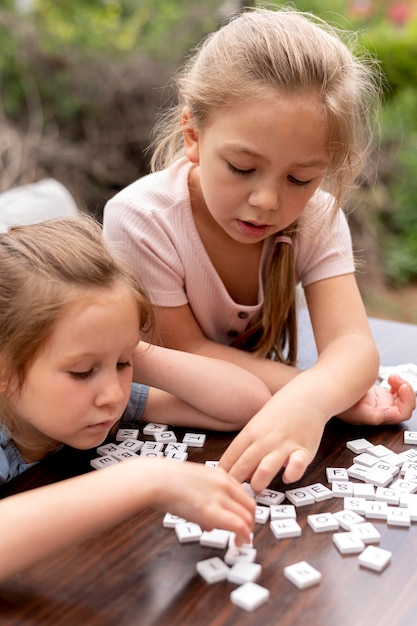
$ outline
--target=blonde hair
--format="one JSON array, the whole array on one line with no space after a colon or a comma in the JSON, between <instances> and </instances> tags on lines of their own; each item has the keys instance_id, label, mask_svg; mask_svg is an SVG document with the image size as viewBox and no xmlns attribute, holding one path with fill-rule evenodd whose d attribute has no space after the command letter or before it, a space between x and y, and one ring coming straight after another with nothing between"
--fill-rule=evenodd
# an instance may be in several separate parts
<instances>
[{"instance_id":1,"label":"blonde hair","mask_svg":"<svg viewBox=\"0 0 417 626\"><path fill-rule=\"evenodd\" d=\"M17 226L0 235L0 377L3 386L0 396L1 420L9 429L16 443L19 436L19 419L8 393L8 387L12 376L22 387L29 367L50 336L57 318L70 306L92 288L109 289L120 286L125 288L137 305L141 328L148 331L153 321L150 303L144 291L128 268L113 256L104 244L100 225L92 218L84 216L52 220L27 226Z\"/></svg>"},{"instance_id":2,"label":"blonde hair","mask_svg":"<svg viewBox=\"0 0 417 626\"><path fill-rule=\"evenodd\" d=\"M332 195L332 202L328 207L334 215L362 168L374 134L373 121L379 109L381 74L375 60L363 54L361 58L353 53L355 40L353 34L339 31L312 15L288 8L277 10L258 8L245 11L205 39L175 77L177 103L162 115L154 130L154 150L151 165L153 171L166 167L175 159L184 154L183 131L181 116L184 106L189 106L196 130L202 130L221 108L266 95L297 94L309 93L315 96L328 124L328 144L330 167L321 187ZM256 331L257 337L252 347L260 353L294 364L296 355L295 277L291 247L280 243L274 253L265 287L265 303L262 320ZM308 223L292 224L282 235L296 236L296 228L308 228ZM284 358L285 345L288 353ZM283 287L286 293L282 298Z\"/></svg>"}]
</instances>

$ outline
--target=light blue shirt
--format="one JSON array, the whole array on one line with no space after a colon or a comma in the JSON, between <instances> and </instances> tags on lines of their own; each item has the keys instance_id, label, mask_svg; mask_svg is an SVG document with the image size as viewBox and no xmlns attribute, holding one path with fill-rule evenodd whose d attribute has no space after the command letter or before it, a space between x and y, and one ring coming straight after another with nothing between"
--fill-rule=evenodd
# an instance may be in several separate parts
<instances>
[{"instance_id":1,"label":"light blue shirt","mask_svg":"<svg viewBox=\"0 0 417 626\"><path fill-rule=\"evenodd\" d=\"M10 433L4 425L0 425L0 484L7 482L14 477L28 469L36 463L29 463L24 462L20 452L11 439Z\"/></svg>"}]
</instances>

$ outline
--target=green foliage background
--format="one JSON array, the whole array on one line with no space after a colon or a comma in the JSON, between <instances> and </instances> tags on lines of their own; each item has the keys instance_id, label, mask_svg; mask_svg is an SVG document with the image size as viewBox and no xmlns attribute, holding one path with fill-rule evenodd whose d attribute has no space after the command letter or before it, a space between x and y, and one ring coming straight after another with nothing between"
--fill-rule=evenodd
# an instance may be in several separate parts
<instances>
[{"instance_id":1,"label":"green foliage background","mask_svg":"<svg viewBox=\"0 0 417 626\"><path fill-rule=\"evenodd\" d=\"M106 150L97 142L95 154L86 158L85 170L89 161L95 161L94 169L86 175L97 195L97 204L102 205L113 192L147 170L142 156L148 139L147 130L161 101L160 89L191 48L206 34L218 26L225 3L218 0L206 0L202 3L191 0L35 0L2 0L0 7L0 106L2 119L19 131L24 138L36 121L40 134L50 137L52 128L67 145L82 145L85 155L98 136L104 137L110 125L114 136L119 126L120 134L131 135L130 139L105 139ZM342 28L357 30L359 43L378 58L387 81L384 107L381 117L380 153L385 166L378 170L377 187L384 192L368 196L370 204L374 196L380 198L374 206L369 205L368 218L375 221L376 234L383 259L385 277L395 282L417 281L417 15L401 27L392 24L386 16L387 6L395 0L380 0L372 17L361 17L349 11L350 0L294 0L293 5L302 10L309 11ZM34 177L53 172L51 156L45 157L41 149L36 154L38 162ZM6 149L0 152L4 170L8 165L8 153ZM113 152L113 162L100 165L98 161ZM21 171L14 183L27 182L28 175ZM126 165L121 166L115 155L117 150L124 155ZM30 4L27 12L18 8ZM126 73L125 83L117 81ZM125 121L118 122L117 111ZM269 6L284 4L269 1ZM100 194L100 185L107 190ZM113 82L115 95L110 93ZM130 118L131 126L125 126Z\"/></svg>"}]
</instances>

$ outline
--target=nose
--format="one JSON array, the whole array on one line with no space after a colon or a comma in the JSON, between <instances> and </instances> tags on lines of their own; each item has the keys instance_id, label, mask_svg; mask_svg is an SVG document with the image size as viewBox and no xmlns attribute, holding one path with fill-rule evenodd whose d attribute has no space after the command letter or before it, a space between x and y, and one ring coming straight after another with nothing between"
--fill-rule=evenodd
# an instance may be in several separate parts
<instances>
[{"instance_id":1,"label":"nose","mask_svg":"<svg viewBox=\"0 0 417 626\"><path fill-rule=\"evenodd\" d=\"M272 183L264 184L253 190L249 198L249 202L252 207L257 208L263 211L270 211L278 209L280 192L277 183Z\"/></svg>"},{"instance_id":2,"label":"nose","mask_svg":"<svg viewBox=\"0 0 417 626\"><path fill-rule=\"evenodd\" d=\"M125 397L127 393L124 386L118 376L117 372L103 378L100 388L96 396L96 400L95 402L97 406L116 406L125 400Z\"/></svg>"}]
</instances>

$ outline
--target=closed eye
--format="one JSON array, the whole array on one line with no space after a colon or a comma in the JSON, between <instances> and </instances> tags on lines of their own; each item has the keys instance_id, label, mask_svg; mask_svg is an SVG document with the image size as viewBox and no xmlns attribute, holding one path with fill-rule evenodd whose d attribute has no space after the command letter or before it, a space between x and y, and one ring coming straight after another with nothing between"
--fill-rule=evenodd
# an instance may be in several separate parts
<instances>
[{"instance_id":1,"label":"closed eye","mask_svg":"<svg viewBox=\"0 0 417 626\"><path fill-rule=\"evenodd\" d=\"M228 166L232 173L243 176L251 173L255 171L254 170L253 168L249 169L240 169L228 162Z\"/></svg>"},{"instance_id":2,"label":"closed eye","mask_svg":"<svg viewBox=\"0 0 417 626\"><path fill-rule=\"evenodd\" d=\"M127 362L118 362L117 365L117 369L121 370L127 368L132 366L130 365L132 365L130 361L125 361Z\"/></svg>"},{"instance_id":3,"label":"closed eye","mask_svg":"<svg viewBox=\"0 0 417 626\"><path fill-rule=\"evenodd\" d=\"M96 369L92 368L84 371L70 371L69 373L71 377L80 380L86 380L94 374L95 370ZM124 362L117 362L117 370L122 370L131 367L132 363L129 361Z\"/></svg>"},{"instance_id":4,"label":"closed eye","mask_svg":"<svg viewBox=\"0 0 417 626\"><path fill-rule=\"evenodd\" d=\"M79 371L73 371L69 372L71 376L72 377L79 380L84 380L88 378L93 375L94 370L90 368L90 370L83 371L77 372Z\"/></svg>"},{"instance_id":5,"label":"closed eye","mask_svg":"<svg viewBox=\"0 0 417 626\"><path fill-rule=\"evenodd\" d=\"M303 181L296 178L290 175L288 175L287 178L289 181L295 185L302 187L305 187L309 185L312 181L310 180Z\"/></svg>"}]
</instances>

